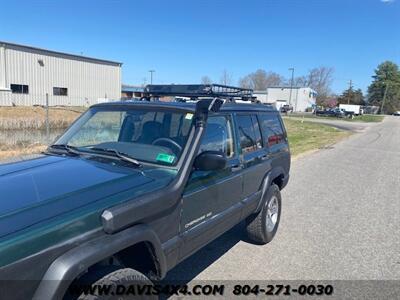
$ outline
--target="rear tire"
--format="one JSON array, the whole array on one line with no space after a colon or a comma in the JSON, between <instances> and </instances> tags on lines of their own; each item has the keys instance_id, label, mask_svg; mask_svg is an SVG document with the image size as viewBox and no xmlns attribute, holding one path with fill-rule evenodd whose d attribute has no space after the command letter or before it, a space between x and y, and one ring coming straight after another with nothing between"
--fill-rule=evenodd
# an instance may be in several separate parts
<instances>
[{"instance_id":1,"label":"rear tire","mask_svg":"<svg viewBox=\"0 0 400 300\"><path fill-rule=\"evenodd\" d=\"M110 269L111 272L107 273L107 269L102 269L94 274L90 274L92 278L98 277L96 281L91 280L90 283L84 278L78 283L85 285L89 284L95 292L94 294L86 294L82 293L78 298L78 300L97 300L126 299L158 299L158 297L154 295L143 295L139 296L132 293L127 293L129 286L133 286L137 292L137 286L152 286L153 284L145 275L131 268L125 268L114 270ZM111 286L110 293L104 296L104 293L100 294L96 288L104 286Z\"/></svg>"},{"instance_id":2,"label":"rear tire","mask_svg":"<svg viewBox=\"0 0 400 300\"><path fill-rule=\"evenodd\" d=\"M270 242L274 237L277 231L279 225L281 212L281 196L280 191L278 185L272 184L266 193L264 197L263 205L260 211L256 214L249 216L246 220L246 227L249 238L254 242L260 244L266 244Z\"/></svg>"}]
</instances>

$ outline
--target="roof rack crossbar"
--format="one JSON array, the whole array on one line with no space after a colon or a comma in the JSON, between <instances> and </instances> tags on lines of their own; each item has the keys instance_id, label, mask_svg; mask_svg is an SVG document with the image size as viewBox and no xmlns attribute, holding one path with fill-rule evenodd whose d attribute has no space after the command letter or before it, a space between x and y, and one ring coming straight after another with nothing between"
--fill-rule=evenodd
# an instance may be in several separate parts
<instances>
[{"instance_id":1,"label":"roof rack crossbar","mask_svg":"<svg viewBox=\"0 0 400 300\"><path fill-rule=\"evenodd\" d=\"M187 97L193 99L204 97L213 97L224 98L233 100L236 99L249 100L253 99L253 90L230 86L218 84L192 84L190 85L147 85L144 89L144 93L145 97L175 96L180 97Z\"/></svg>"}]
</instances>

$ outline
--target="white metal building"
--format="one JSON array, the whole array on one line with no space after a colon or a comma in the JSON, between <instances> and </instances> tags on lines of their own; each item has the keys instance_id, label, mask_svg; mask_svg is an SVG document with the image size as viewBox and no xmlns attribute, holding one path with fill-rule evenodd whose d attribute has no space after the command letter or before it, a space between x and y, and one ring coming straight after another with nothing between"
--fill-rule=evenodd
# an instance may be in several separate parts
<instances>
[{"instance_id":1,"label":"white metal building","mask_svg":"<svg viewBox=\"0 0 400 300\"><path fill-rule=\"evenodd\" d=\"M21 105L46 105L46 94L48 94L49 102L51 106L57 105L76 106L91 105L106 99L121 99L121 67L123 63L70 54L0 41L0 106Z\"/></svg>"},{"instance_id":2,"label":"white metal building","mask_svg":"<svg viewBox=\"0 0 400 300\"><path fill-rule=\"evenodd\" d=\"M292 106L294 111L299 112L303 112L307 109L315 106L317 93L312 89L308 87L271 87L264 91L255 91L253 95L257 97L257 99L264 103L270 103L275 105L277 109L287 104Z\"/></svg>"}]
</instances>

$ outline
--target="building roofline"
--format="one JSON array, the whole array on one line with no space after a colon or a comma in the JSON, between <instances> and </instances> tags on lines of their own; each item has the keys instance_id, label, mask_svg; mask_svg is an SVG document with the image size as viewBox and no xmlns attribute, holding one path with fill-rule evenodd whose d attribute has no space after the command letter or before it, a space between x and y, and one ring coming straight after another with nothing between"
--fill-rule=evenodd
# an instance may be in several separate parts
<instances>
[{"instance_id":1,"label":"building roofline","mask_svg":"<svg viewBox=\"0 0 400 300\"><path fill-rule=\"evenodd\" d=\"M144 92L144 88L143 86L139 86L123 84L121 86L121 91L124 92Z\"/></svg>"},{"instance_id":2,"label":"building roofline","mask_svg":"<svg viewBox=\"0 0 400 300\"><path fill-rule=\"evenodd\" d=\"M308 88L312 89L312 88L305 86L292 86L294 87L286 86L270 86L272 87L267 87L267 89L265 90L254 90L254 93L265 93L269 92L266 90L271 89L295 89Z\"/></svg>"},{"instance_id":3,"label":"building roofline","mask_svg":"<svg viewBox=\"0 0 400 300\"><path fill-rule=\"evenodd\" d=\"M24 48L30 50L45 52L50 54L54 54L67 56L73 58L79 59L83 59L95 62L112 64L121 66L122 62L113 61L91 57L63 52L46 49L27 45L25 45L14 43L3 41L0 40L0 45L10 46Z\"/></svg>"},{"instance_id":4,"label":"building roofline","mask_svg":"<svg viewBox=\"0 0 400 300\"><path fill-rule=\"evenodd\" d=\"M253 94L268 94L268 89L282 89L280 90L287 89L309 89L315 92L316 92L315 90L310 87L306 86L292 86L294 87L286 86L275 86L271 87L267 87L267 89L265 90L254 90Z\"/></svg>"}]
</instances>

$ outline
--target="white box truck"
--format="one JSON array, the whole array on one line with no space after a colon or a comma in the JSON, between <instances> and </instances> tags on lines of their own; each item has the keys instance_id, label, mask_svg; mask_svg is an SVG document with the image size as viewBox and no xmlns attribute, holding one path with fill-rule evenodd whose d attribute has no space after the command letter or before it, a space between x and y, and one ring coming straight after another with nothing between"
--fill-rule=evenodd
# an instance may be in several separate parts
<instances>
[{"instance_id":1,"label":"white box truck","mask_svg":"<svg viewBox=\"0 0 400 300\"><path fill-rule=\"evenodd\" d=\"M363 113L363 111L360 105L342 104L341 105L340 103L339 108L345 110L347 112L351 112L355 115L362 115Z\"/></svg>"}]
</instances>

